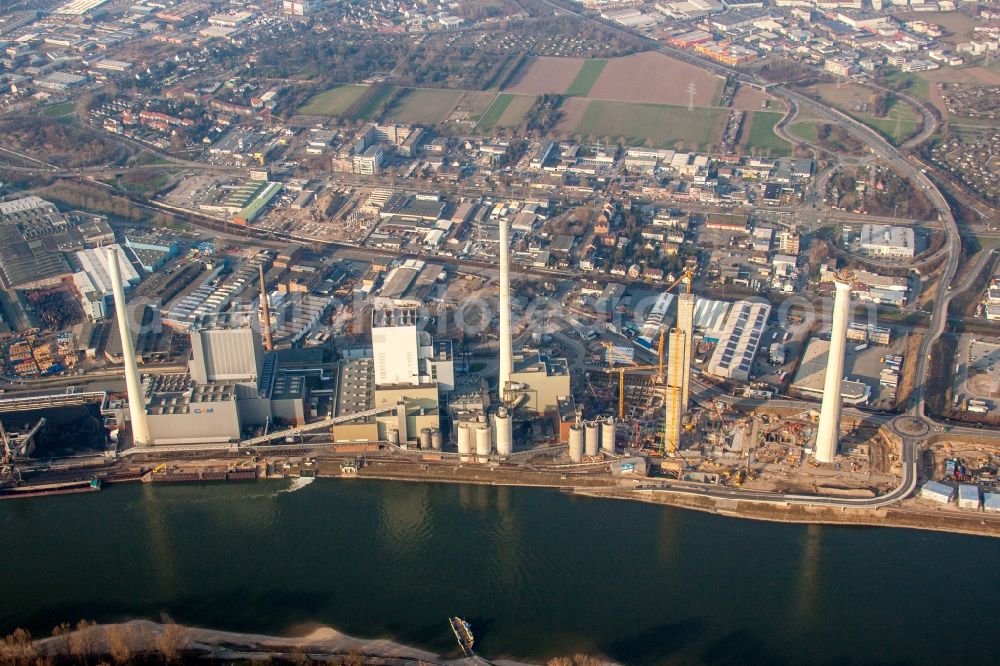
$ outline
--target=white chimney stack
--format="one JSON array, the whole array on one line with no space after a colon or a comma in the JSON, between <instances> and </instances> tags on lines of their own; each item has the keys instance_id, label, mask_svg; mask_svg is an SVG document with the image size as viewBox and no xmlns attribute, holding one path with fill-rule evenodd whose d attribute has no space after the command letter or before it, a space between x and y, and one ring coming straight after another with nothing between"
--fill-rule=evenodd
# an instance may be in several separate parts
<instances>
[{"instance_id":1,"label":"white chimney stack","mask_svg":"<svg viewBox=\"0 0 1000 666\"><path fill-rule=\"evenodd\" d=\"M146 419L144 394L141 387L140 378L130 331L122 282L118 251L116 247L108 248L109 271L110 277L112 283L116 314L121 340L131 426L134 446L146 446L152 444Z\"/></svg>"},{"instance_id":2,"label":"white chimney stack","mask_svg":"<svg viewBox=\"0 0 1000 666\"><path fill-rule=\"evenodd\" d=\"M498 395L503 403L505 390L510 382L513 368L512 353L511 308L509 272L510 268L509 249L509 234L507 221L501 217L499 232L500 260L500 296L499 300L500 320L499 340L500 350Z\"/></svg>"},{"instance_id":3,"label":"white chimney stack","mask_svg":"<svg viewBox=\"0 0 1000 666\"><path fill-rule=\"evenodd\" d=\"M843 375L850 303L851 283L839 278L834 281L836 291L833 307L833 319L821 410L818 423L815 456L817 461L827 463L832 462L837 453L842 408L841 383Z\"/></svg>"}]
</instances>

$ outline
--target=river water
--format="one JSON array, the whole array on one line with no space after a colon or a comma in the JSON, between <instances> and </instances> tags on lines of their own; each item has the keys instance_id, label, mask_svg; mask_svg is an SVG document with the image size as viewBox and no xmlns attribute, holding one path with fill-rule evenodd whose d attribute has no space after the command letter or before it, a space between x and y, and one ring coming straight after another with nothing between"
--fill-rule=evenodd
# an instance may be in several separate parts
<instances>
[{"instance_id":1,"label":"river water","mask_svg":"<svg viewBox=\"0 0 1000 666\"><path fill-rule=\"evenodd\" d=\"M536 662L578 652L606 655L625 664L982 663L1000 629L993 597L1000 589L1000 540L908 530L803 526L745 521L639 503L581 498L545 489L323 479L307 485L275 482L116 486L98 493L0 502L0 632L23 626L45 636L57 623L85 618L103 622L140 617L228 630L282 634L320 623L358 636L385 637L451 655L456 649L445 618L458 614L472 621L479 651L487 657L509 656Z\"/></svg>"}]
</instances>

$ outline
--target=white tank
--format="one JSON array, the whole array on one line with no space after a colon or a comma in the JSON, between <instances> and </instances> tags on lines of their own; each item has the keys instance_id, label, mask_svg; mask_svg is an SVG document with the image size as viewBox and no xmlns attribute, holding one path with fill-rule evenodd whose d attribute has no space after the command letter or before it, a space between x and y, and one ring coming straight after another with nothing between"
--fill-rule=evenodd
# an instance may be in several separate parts
<instances>
[{"instance_id":1,"label":"white tank","mask_svg":"<svg viewBox=\"0 0 1000 666\"><path fill-rule=\"evenodd\" d=\"M568 451L571 461L576 462L581 462L584 454L584 429L582 425L578 424L572 424L569 429L569 436Z\"/></svg>"},{"instance_id":2,"label":"white tank","mask_svg":"<svg viewBox=\"0 0 1000 666\"><path fill-rule=\"evenodd\" d=\"M615 454L615 418L609 416L601 423L601 450L606 453Z\"/></svg>"},{"instance_id":3,"label":"white tank","mask_svg":"<svg viewBox=\"0 0 1000 666\"><path fill-rule=\"evenodd\" d=\"M488 458L492 449L491 442L491 428L485 424L481 424L475 428L475 438L476 454L481 462L485 462Z\"/></svg>"},{"instance_id":4,"label":"white tank","mask_svg":"<svg viewBox=\"0 0 1000 666\"><path fill-rule=\"evenodd\" d=\"M432 433L430 428L421 428L419 435L419 447L422 449L428 450L431 448L432 438Z\"/></svg>"},{"instance_id":5,"label":"white tank","mask_svg":"<svg viewBox=\"0 0 1000 666\"><path fill-rule=\"evenodd\" d=\"M440 451L442 448L442 434L440 429L435 428L431 430L431 447L433 450Z\"/></svg>"},{"instance_id":6,"label":"white tank","mask_svg":"<svg viewBox=\"0 0 1000 666\"><path fill-rule=\"evenodd\" d=\"M598 422L589 422L585 424L585 454L588 456L596 456L599 451L600 434Z\"/></svg>"},{"instance_id":7,"label":"white tank","mask_svg":"<svg viewBox=\"0 0 1000 666\"><path fill-rule=\"evenodd\" d=\"M511 455L513 450L512 431L512 420L506 408L500 407L497 411L495 418L496 436L496 445L497 453L501 456L507 456Z\"/></svg>"},{"instance_id":8,"label":"white tank","mask_svg":"<svg viewBox=\"0 0 1000 666\"><path fill-rule=\"evenodd\" d=\"M462 422L457 425L457 445L458 453L464 456L469 456L472 452L472 431L467 423Z\"/></svg>"},{"instance_id":9,"label":"white tank","mask_svg":"<svg viewBox=\"0 0 1000 666\"><path fill-rule=\"evenodd\" d=\"M387 440L390 445L398 446L399 442L399 434L398 430L394 429L389 429L387 432Z\"/></svg>"}]
</instances>

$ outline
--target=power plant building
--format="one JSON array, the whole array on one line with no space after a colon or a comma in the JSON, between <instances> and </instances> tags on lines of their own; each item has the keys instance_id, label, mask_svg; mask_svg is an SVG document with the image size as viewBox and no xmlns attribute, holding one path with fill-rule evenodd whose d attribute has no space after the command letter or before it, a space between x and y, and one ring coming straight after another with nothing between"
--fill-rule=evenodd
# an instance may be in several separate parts
<instances>
[{"instance_id":1,"label":"power plant building","mask_svg":"<svg viewBox=\"0 0 1000 666\"><path fill-rule=\"evenodd\" d=\"M147 376L144 385L146 396L146 416L152 438L156 444L194 444L238 441L241 436L241 421L237 399L237 386L231 383L195 385L186 374Z\"/></svg>"},{"instance_id":2,"label":"power plant building","mask_svg":"<svg viewBox=\"0 0 1000 666\"><path fill-rule=\"evenodd\" d=\"M454 364L450 341L435 342L428 333L418 330L419 302L411 301L383 299L376 302L372 315L372 345L376 386L387 385L415 385L435 383L443 390L452 390L454 386Z\"/></svg>"},{"instance_id":3,"label":"power plant building","mask_svg":"<svg viewBox=\"0 0 1000 666\"><path fill-rule=\"evenodd\" d=\"M233 328L226 325L231 321L226 316L200 322L192 329L190 337L192 352L190 371L192 379L198 384L205 384L218 381L226 381L255 383L262 372L264 352L260 334L248 325Z\"/></svg>"},{"instance_id":4,"label":"power plant building","mask_svg":"<svg viewBox=\"0 0 1000 666\"><path fill-rule=\"evenodd\" d=\"M510 385L513 403L519 404L539 414L558 414L560 399L571 395L569 366L565 358L554 358L532 351L524 351L514 355Z\"/></svg>"}]
</instances>

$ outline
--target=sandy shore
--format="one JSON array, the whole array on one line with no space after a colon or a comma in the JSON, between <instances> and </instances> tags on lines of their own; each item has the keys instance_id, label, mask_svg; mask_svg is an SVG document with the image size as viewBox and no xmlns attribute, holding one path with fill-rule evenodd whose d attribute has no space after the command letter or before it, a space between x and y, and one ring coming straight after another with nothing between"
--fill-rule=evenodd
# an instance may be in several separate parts
<instances>
[{"instance_id":1,"label":"sandy shore","mask_svg":"<svg viewBox=\"0 0 1000 666\"><path fill-rule=\"evenodd\" d=\"M307 659L314 662L398 666L422 664L501 664L517 666L517 662L507 661L490 662L480 658L455 660L386 639L359 639L325 626L310 627L303 635L277 636L223 631L141 620L135 620L118 624L96 625L75 631L68 635L37 640L33 645L37 655L43 657L69 657L79 655L84 645L88 655L97 656L156 654L171 654L177 662L198 659L268 661L275 658Z\"/></svg>"}]
</instances>

